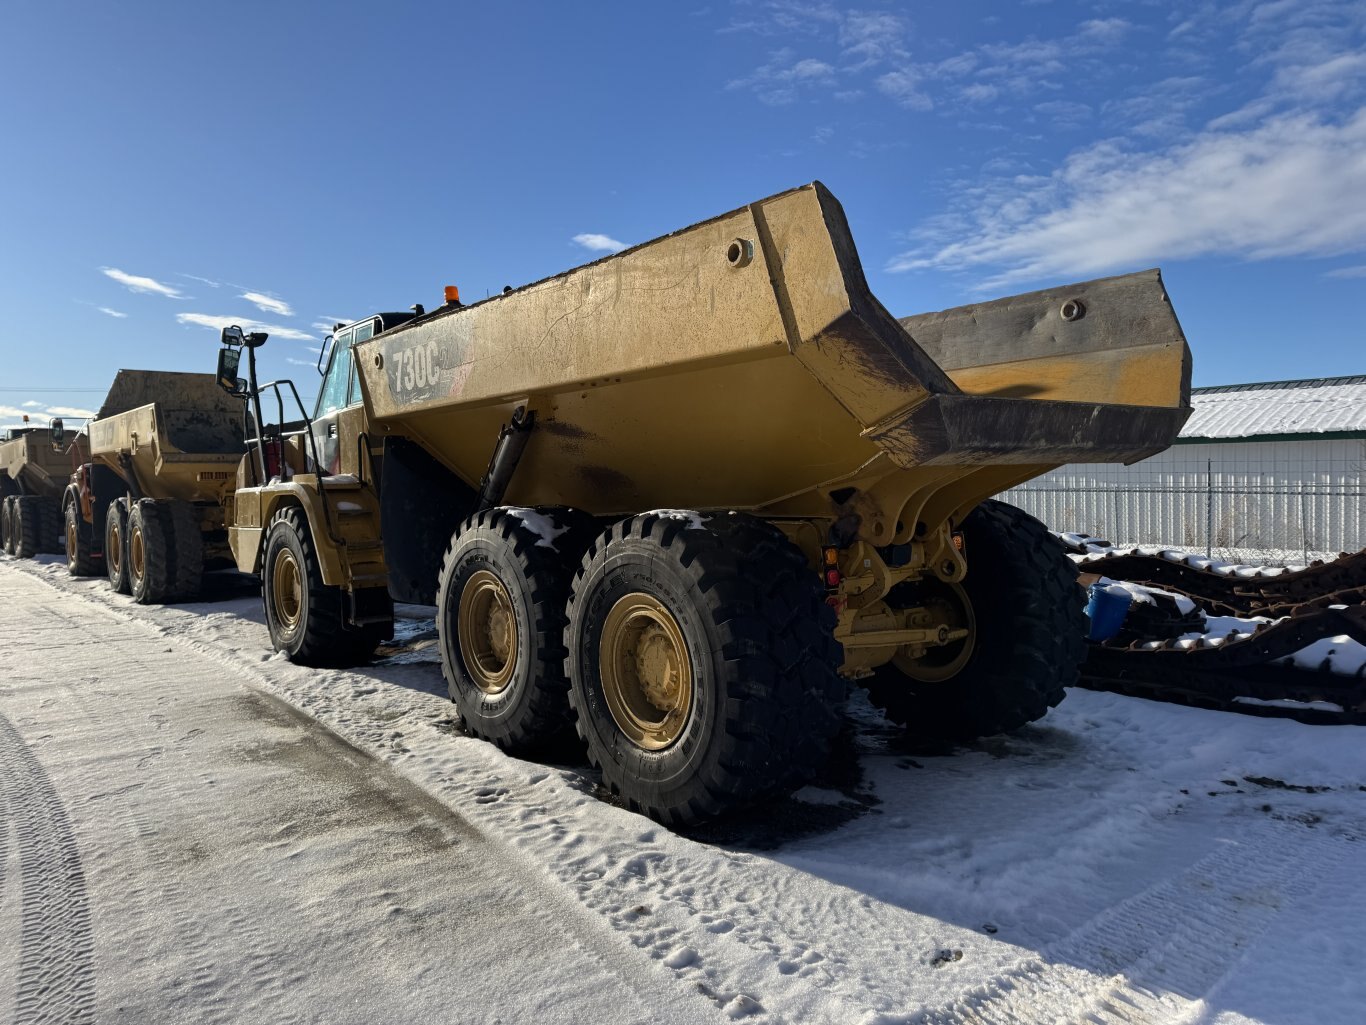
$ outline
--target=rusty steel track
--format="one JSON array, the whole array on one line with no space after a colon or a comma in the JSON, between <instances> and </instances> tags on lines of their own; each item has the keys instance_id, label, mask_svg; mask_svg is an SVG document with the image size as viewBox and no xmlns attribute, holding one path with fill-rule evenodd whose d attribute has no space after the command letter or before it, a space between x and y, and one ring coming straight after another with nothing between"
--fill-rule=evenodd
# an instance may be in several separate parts
<instances>
[{"instance_id":1,"label":"rusty steel track","mask_svg":"<svg viewBox=\"0 0 1366 1025\"><path fill-rule=\"evenodd\" d=\"M1069 552L1089 556L1079 567L1083 572L1098 573L1114 579L1160 588L1189 596L1212 614L1239 616L1284 615L1299 605L1357 604L1366 601L1366 549L1353 554L1345 553L1330 562L1317 561L1298 571L1270 572L1262 568L1255 577L1223 574L1156 555L1142 553L1129 549L1112 549L1102 554L1064 543Z\"/></svg>"},{"instance_id":2,"label":"rusty steel track","mask_svg":"<svg viewBox=\"0 0 1366 1025\"><path fill-rule=\"evenodd\" d=\"M1366 665L1344 674L1329 657L1313 669L1293 664L1289 658L1316 641L1341 636L1366 645L1366 551L1298 571L1244 576L1218 574L1159 556L1121 550L1085 560L1082 570L1191 597L1207 614L1265 618L1274 621L1255 624L1250 634L1207 635L1195 641L1127 639L1091 644L1081 675L1082 686L1209 708L1293 719L1307 723L1366 725ZM1080 546L1064 545L1076 553Z\"/></svg>"}]
</instances>

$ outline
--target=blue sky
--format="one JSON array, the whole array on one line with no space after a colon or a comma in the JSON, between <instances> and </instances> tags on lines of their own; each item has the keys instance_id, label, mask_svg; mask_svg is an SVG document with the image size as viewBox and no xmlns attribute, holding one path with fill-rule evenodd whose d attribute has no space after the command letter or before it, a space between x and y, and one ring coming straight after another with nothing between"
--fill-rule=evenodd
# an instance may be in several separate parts
<instances>
[{"instance_id":1,"label":"blue sky","mask_svg":"<svg viewBox=\"0 0 1366 1025\"><path fill-rule=\"evenodd\" d=\"M439 300L443 284L458 283L467 298L536 279L803 182L822 179L844 203L874 292L899 316L1159 264L1192 346L1197 385L1366 372L1366 2L1225 2L826 3L767 0L731 3L306 4L21 3L2 16L8 52L0 70L0 291L10 330L0 348L0 424L29 413L96 408L118 367L211 371L221 323L266 324L266 373L292 376L315 392L314 352L332 321Z\"/></svg>"}]
</instances>

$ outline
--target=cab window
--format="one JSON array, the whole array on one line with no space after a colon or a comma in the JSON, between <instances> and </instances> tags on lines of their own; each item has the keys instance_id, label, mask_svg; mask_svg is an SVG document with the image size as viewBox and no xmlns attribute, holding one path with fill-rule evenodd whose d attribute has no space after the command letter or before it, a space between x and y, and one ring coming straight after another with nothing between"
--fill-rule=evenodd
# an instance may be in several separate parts
<instances>
[{"instance_id":1,"label":"cab window","mask_svg":"<svg viewBox=\"0 0 1366 1025\"><path fill-rule=\"evenodd\" d=\"M350 362L351 367L349 391L347 406L361 401L358 367L353 358ZM373 336L374 328L374 322L370 321L355 328L352 340L353 345L367 340Z\"/></svg>"},{"instance_id":2,"label":"cab window","mask_svg":"<svg viewBox=\"0 0 1366 1025\"><path fill-rule=\"evenodd\" d=\"M333 349L324 382L319 394L317 408L313 417L318 418L341 408L347 404L352 375L352 345L354 338L354 328L336 333Z\"/></svg>"}]
</instances>

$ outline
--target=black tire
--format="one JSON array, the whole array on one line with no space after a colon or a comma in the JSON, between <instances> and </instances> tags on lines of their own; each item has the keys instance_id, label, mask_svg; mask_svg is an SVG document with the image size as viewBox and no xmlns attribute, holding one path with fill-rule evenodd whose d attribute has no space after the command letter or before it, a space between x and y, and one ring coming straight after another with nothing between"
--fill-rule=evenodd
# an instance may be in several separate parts
<instances>
[{"instance_id":1,"label":"black tire","mask_svg":"<svg viewBox=\"0 0 1366 1025\"><path fill-rule=\"evenodd\" d=\"M92 526L84 522L78 502L74 500L67 503L65 514L65 547L68 570L71 576L86 577L99 575L101 570L96 557L92 551Z\"/></svg>"},{"instance_id":2,"label":"black tire","mask_svg":"<svg viewBox=\"0 0 1366 1025\"><path fill-rule=\"evenodd\" d=\"M573 737L574 730L569 712L564 643L565 607L574 571L597 528L591 517L575 510L551 508L529 510L498 508L475 513L456 530L446 551L439 578L437 623L443 670L449 693L469 731L509 752L525 754L548 749ZM480 630L460 630L464 610L477 620L482 594L490 604L482 622L498 614L504 649L496 652L476 636ZM505 605L495 598L500 584Z\"/></svg>"},{"instance_id":3,"label":"black tire","mask_svg":"<svg viewBox=\"0 0 1366 1025\"><path fill-rule=\"evenodd\" d=\"M130 593L137 604L163 604L175 599L174 535L167 504L144 498L133 503L129 516L127 530L128 537L127 558Z\"/></svg>"},{"instance_id":4,"label":"black tire","mask_svg":"<svg viewBox=\"0 0 1366 1025\"><path fill-rule=\"evenodd\" d=\"M65 554L64 528L65 522L63 511L59 500L44 497L40 506L40 552L50 554Z\"/></svg>"},{"instance_id":5,"label":"black tire","mask_svg":"<svg viewBox=\"0 0 1366 1025\"><path fill-rule=\"evenodd\" d=\"M340 587L325 585L305 514L297 507L286 507L275 514L268 531L262 565L262 590L266 619L273 646L297 664L319 667L352 665L368 660L385 631L374 628L348 629L343 613L344 596ZM277 591L277 583L285 590Z\"/></svg>"},{"instance_id":6,"label":"black tire","mask_svg":"<svg viewBox=\"0 0 1366 1025\"><path fill-rule=\"evenodd\" d=\"M837 671L843 654L832 636L835 620L817 575L800 551L769 523L738 513L689 518L651 512L616 524L590 546L572 586L566 640L571 703L591 760L602 772L604 784L633 808L667 824L687 824L722 813L810 777L822 767L839 726L845 686ZM674 737L656 737L654 750L628 735L614 716L603 680L603 631L619 602L628 595L667 610L683 642L692 683L687 709L670 727L667 714L660 720Z\"/></svg>"},{"instance_id":7,"label":"black tire","mask_svg":"<svg viewBox=\"0 0 1366 1025\"><path fill-rule=\"evenodd\" d=\"M10 523L12 554L19 558L29 559L50 547L43 544L43 529L48 519L43 498L33 495L19 495L12 499Z\"/></svg>"},{"instance_id":8,"label":"black tire","mask_svg":"<svg viewBox=\"0 0 1366 1025\"><path fill-rule=\"evenodd\" d=\"M6 554L14 555L12 524L12 496L5 495L0 501L0 544Z\"/></svg>"},{"instance_id":9,"label":"black tire","mask_svg":"<svg viewBox=\"0 0 1366 1025\"><path fill-rule=\"evenodd\" d=\"M870 697L892 721L907 726L910 733L927 739L963 742L1016 729L1041 718L1065 697L1065 688L1075 684L1085 653L1085 595L1076 582L1077 568L1038 520L1007 503L988 500L971 512L962 525L969 568L962 585L976 621L971 655L953 677L933 682L915 681L890 664L878 668L866 683Z\"/></svg>"},{"instance_id":10,"label":"black tire","mask_svg":"<svg viewBox=\"0 0 1366 1025\"><path fill-rule=\"evenodd\" d=\"M173 581L174 600L189 601L197 598L201 590L204 564L203 547L203 537L195 507L184 501L173 500L164 504L171 526Z\"/></svg>"},{"instance_id":11,"label":"black tire","mask_svg":"<svg viewBox=\"0 0 1366 1025\"><path fill-rule=\"evenodd\" d=\"M128 500L120 498L110 502L105 515L104 553L106 574L111 586L116 593L130 594L128 566L127 529L128 521Z\"/></svg>"}]
</instances>

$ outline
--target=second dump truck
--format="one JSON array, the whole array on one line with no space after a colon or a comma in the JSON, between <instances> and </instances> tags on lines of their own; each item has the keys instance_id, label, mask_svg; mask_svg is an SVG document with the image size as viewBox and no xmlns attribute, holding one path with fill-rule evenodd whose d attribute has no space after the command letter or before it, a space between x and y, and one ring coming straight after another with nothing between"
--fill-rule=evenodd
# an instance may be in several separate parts
<instances>
[{"instance_id":1,"label":"second dump truck","mask_svg":"<svg viewBox=\"0 0 1366 1025\"><path fill-rule=\"evenodd\" d=\"M1020 727L1060 701L1083 656L1081 597L1072 566L1036 520L988 497L1069 461L1136 461L1169 446L1189 413L1189 352L1157 271L1054 289L897 322L869 292L841 206L818 182L771 197L605 259L470 305L373 316L336 332L315 415L255 432L227 503L226 527L238 568L261 576L271 641L295 661L319 663L366 657L392 627L392 600L435 603L444 674L467 729L512 751L530 751L575 728L607 785L630 805L666 822L691 822L795 784L818 768L835 732L847 682L860 682L891 717L921 732L961 739ZM266 336L225 329L219 384L249 402L257 424L293 385L255 381L255 350Z\"/></svg>"},{"instance_id":2,"label":"second dump truck","mask_svg":"<svg viewBox=\"0 0 1366 1025\"><path fill-rule=\"evenodd\" d=\"M241 402L223 393L210 374L120 369L101 408L88 425L90 462L78 468L61 498L68 568L73 575L107 575L112 587L146 605L197 598L204 569L234 566L224 522L223 500L233 490L244 449Z\"/></svg>"}]
</instances>

